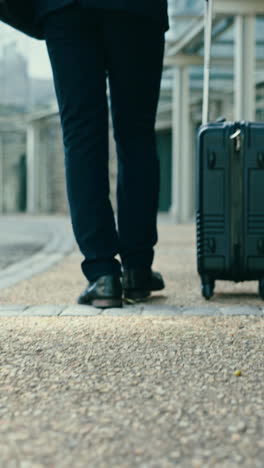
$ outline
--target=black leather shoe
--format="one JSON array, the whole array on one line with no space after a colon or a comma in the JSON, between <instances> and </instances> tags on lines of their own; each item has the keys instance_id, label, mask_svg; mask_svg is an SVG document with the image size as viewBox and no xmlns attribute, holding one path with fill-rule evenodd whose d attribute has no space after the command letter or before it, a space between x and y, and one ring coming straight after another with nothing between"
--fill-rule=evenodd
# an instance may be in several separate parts
<instances>
[{"instance_id":1,"label":"black leather shoe","mask_svg":"<svg viewBox=\"0 0 264 468\"><path fill-rule=\"evenodd\" d=\"M122 307L122 287L120 279L118 276L107 275L99 278L94 282L91 282L79 297L78 300L78 304L89 305L94 306L98 308L103 308Z\"/></svg>"},{"instance_id":2,"label":"black leather shoe","mask_svg":"<svg viewBox=\"0 0 264 468\"><path fill-rule=\"evenodd\" d=\"M159 272L154 272L150 269L145 269L141 268L139 269L124 269L123 276L123 291L125 299L130 299L135 301L147 298L151 293L151 291L159 291L165 288L164 280Z\"/></svg>"}]
</instances>

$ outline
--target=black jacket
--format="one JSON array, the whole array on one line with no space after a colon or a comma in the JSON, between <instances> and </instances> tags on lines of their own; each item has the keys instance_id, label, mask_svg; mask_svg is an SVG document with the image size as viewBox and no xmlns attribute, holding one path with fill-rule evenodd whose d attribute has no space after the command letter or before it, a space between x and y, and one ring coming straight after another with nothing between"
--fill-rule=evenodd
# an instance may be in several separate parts
<instances>
[{"instance_id":1,"label":"black jacket","mask_svg":"<svg viewBox=\"0 0 264 468\"><path fill-rule=\"evenodd\" d=\"M26 3L19 0L0 0L0 20L1 20L27 34L38 39L44 39L41 28L40 20L47 14L51 12L77 2L88 8L98 8L139 13L150 17L158 22L165 31L169 29L167 9L167 0L26 0Z\"/></svg>"},{"instance_id":2,"label":"black jacket","mask_svg":"<svg viewBox=\"0 0 264 468\"><path fill-rule=\"evenodd\" d=\"M19 0L0 0L0 20L13 27L29 35L38 39L44 39L41 28L36 22L35 12L33 8L33 0L28 0L25 4Z\"/></svg>"}]
</instances>

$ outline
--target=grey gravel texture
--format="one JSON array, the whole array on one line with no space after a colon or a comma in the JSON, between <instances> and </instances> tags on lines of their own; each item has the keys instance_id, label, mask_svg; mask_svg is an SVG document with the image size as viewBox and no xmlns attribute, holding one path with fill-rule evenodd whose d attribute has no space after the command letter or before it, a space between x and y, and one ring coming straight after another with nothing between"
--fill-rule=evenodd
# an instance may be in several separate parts
<instances>
[{"instance_id":1,"label":"grey gravel texture","mask_svg":"<svg viewBox=\"0 0 264 468\"><path fill-rule=\"evenodd\" d=\"M264 320L258 317L114 317L101 316L95 317L25 317L0 319L0 417L1 423L0 468L57 468L118 467L163 468L179 466L185 468L238 467L263 468L264 452L264 360L263 356Z\"/></svg>"}]
</instances>

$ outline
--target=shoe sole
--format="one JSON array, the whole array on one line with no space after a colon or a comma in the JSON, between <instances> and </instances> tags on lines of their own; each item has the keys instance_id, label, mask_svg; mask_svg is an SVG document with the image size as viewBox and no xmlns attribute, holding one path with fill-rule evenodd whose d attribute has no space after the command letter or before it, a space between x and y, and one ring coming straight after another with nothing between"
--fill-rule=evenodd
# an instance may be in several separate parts
<instances>
[{"instance_id":1,"label":"shoe sole","mask_svg":"<svg viewBox=\"0 0 264 468\"><path fill-rule=\"evenodd\" d=\"M97 299L87 302L79 302L78 300L78 303L82 305L93 306L97 308L105 309L110 308L119 308L123 306L123 304L122 299Z\"/></svg>"},{"instance_id":2,"label":"shoe sole","mask_svg":"<svg viewBox=\"0 0 264 468\"><path fill-rule=\"evenodd\" d=\"M123 306L122 299L110 299L112 300L106 299L97 299L92 302L92 305L98 308L118 308Z\"/></svg>"},{"instance_id":3,"label":"shoe sole","mask_svg":"<svg viewBox=\"0 0 264 468\"><path fill-rule=\"evenodd\" d=\"M127 300L138 301L148 299L151 294L152 293L148 290L124 290L124 299Z\"/></svg>"}]
</instances>

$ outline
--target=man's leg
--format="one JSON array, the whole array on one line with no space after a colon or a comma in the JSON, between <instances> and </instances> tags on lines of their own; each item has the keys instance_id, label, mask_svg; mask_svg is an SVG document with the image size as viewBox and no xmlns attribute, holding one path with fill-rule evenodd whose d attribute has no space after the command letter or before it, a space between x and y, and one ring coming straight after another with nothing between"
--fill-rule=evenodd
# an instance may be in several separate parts
<instances>
[{"instance_id":1,"label":"man's leg","mask_svg":"<svg viewBox=\"0 0 264 468\"><path fill-rule=\"evenodd\" d=\"M164 50L164 33L156 23L149 19L139 15L107 12L104 16L105 20L104 24L105 44L107 52L107 64L111 94L111 103L115 137L118 155L118 222L120 241L120 252L124 268L150 268L153 261L154 252L153 248L157 241L157 218L159 191L159 164L156 147L155 126L156 113L159 96Z\"/></svg>"},{"instance_id":2,"label":"man's leg","mask_svg":"<svg viewBox=\"0 0 264 468\"><path fill-rule=\"evenodd\" d=\"M47 47L53 71L55 87L59 105L64 141L67 190L73 228L76 239L80 249L85 258L82 264L83 273L90 282L103 275L120 275L120 263L114 258L118 251L118 240L113 213L109 197L108 158L108 110L106 92L106 77L103 39L100 26L101 22L97 11L84 9L76 5L56 11L45 18L44 23L44 30Z\"/></svg>"}]
</instances>

